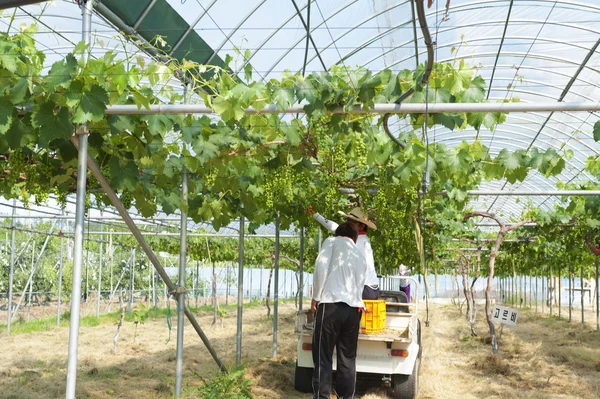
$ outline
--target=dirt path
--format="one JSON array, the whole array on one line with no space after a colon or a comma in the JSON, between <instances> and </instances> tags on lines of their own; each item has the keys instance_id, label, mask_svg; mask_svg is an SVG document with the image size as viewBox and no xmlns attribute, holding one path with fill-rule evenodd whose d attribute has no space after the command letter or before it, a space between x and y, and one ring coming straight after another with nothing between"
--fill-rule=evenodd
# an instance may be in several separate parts
<instances>
[{"instance_id":1,"label":"dirt path","mask_svg":"<svg viewBox=\"0 0 600 399\"><path fill-rule=\"evenodd\" d=\"M431 311L431 326L423 329L424 352L421 373L420 398L585 398L600 397L600 335L586 326L552 318L541 318L529 311L521 311L517 328L503 330L500 355L491 357L489 346L481 338L470 338L467 321L451 306L433 305ZM174 382L175 356L175 317L170 341L166 320L162 317L139 326L135 344L133 340L134 326L127 322L121 334L118 352L114 355L112 340L116 327L112 324L104 324L94 327L82 327L80 336L78 390L80 398L171 398ZM1 335L2 353L0 357L0 399L64 398L68 334L64 327L41 333ZM290 303L280 307L279 358L271 360L272 322L266 319L264 307L245 309L243 327L243 361L246 366L246 376L252 378L252 392L257 399L309 399L311 395L301 394L293 390L293 374L296 338L292 333L295 309ZM195 398L202 378L209 378L217 372L214 361L190 327L186 324L184 360L184 398ZM198 319L224 362L230 367L235 364L235 309L231 308L222 325L211 328L212 315L200 314ZM361 393L363 399L386 399L382 390ZM486 327L480 322L477 330L485 337Z\"/></svg>"}]
</instances>

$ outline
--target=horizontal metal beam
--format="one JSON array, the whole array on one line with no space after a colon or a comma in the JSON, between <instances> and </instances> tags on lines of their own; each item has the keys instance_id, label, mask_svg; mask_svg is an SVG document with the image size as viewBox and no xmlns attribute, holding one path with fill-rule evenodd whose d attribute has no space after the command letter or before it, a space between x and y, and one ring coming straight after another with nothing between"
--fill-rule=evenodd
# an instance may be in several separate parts
<instances>
[{"instance_id":1,"label":"horizontal metal beam","mask_svg":"<svg viewBox=\"0 0 600 399\"><path fill-rule=\"evenodd\" d=\"M600 102L557 102L539 103L429 103L428 108L428 113L453 113L476 112L590 112L600 111ZM107 114L137 114L141 115L148 114L211 114L215 112L208 106L194 104L155 104L147 108L134 105L116 105L108 106L105 112ZM405 103L399 104L393 103L389 104L375 104L371 110L363 110L362 106L355 106L349 112L342 107L333 108L330 112L336 114L344 114L348 113L357 114L422 114L426 112L426 104ZM251 108L244 109L247 114L290 114L305 113L304 105L295 105L282 111L276 105L272 104L258 110Z\"/></svg>"},{"instance_id":2,"label":"horizontal metal beam","mask_svg":"<svg viewBox=\"0 0 600 399\"><path fill-rule=\"evenodd\" d=\"M514 191L492 190L488 191L482 190L468 190L467 193L470 196L600 196L600 190L557 190L535 191ZM341 188L340 191L343 194L355 194L356 190L351 188ZM439 196L444 196L448 194L447 192L443 191L442 192L432 193L430 195ZM378 191L376 188L368 189L369 194L374 194ZM420 191L418 194L423 195Z\"/></svg>"},{"instance_id":3,"label":"horizontal metal beam","mask_svg":"<svg viewBox=\"0 0 600 399\"><path fill-rule=\"evenodd\" d=\"M467 191L468 195L473 196L600 196L600 190L566 190L544 191L504 191L500 190L494 191L489 191L471 190Z\"/></svg>"},{"instance_id":4,"label":"horizontal metal beam","mask_svg":"<svg viewBox=\"0 0 600 399\"><path fill-rule=\"evenodd\" d=\"M40 3L46 2L48 0L0 0L0 9L6 9L11 8L18 7L31 4Z\"/></svg>"}]
</instances>

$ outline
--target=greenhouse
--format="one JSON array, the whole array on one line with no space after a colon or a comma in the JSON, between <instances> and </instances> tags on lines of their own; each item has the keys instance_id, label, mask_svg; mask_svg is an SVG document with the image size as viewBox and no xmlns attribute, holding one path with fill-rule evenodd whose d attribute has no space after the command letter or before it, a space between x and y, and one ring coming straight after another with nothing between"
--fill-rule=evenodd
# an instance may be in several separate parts
<instances>
[{"instance_id":1,"label":"greenhouse","mask_svg":"<svg viewBox=\"0 0 600 399\"><path fill-rule=\"evenodd\" d=\"M0 398L327 398L402 399L407 398L600 397L600 297L598 291L600 244L600 2L593 0L0 0L0 341Z\"/></svg>"}]
</instances>

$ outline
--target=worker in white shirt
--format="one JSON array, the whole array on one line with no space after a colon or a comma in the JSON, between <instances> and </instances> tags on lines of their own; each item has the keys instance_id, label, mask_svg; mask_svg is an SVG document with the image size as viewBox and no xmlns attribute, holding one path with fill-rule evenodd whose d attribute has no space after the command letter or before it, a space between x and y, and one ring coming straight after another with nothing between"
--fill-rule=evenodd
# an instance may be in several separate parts
<instances>
[{"instance_id":1,"label":"worker in white shirt","mask_svg":"<svg viewBox=\"0 0 600 399\"><path fill-rule=\"evenodd\" d=\"M326 239L316 261L313 277L314 290L310 310L316 311L312 345L312 353L314 365L313 380L313 399L329 399L332 388L332 360L334 348L337 348L337 368L336 385L337 397L347 399L354 398L356 379L356 359L358 336L360 329L361 311L364 307L361 295L366 278L367 268L364 256L355 244L358 234L351 223L343 223L336 229L335 236Z\"/></svg>"},{"instance_id":2,"label":"worker in white shirt","mask_svg":"<svg viewBox=\"0 0 600 399\"><path fill-rule=\"evenodd\" d=\"M346 221L352 223L358 232L357 245L364 255L367 263L367 278L363 293L362 299L373 300L378 299L380 295L379 284L379 280L375 270L373 253L370 241L367 235L368 228L375 230L377 229L376 225L368 219L368 215L358 207L353 209L347 214L343 212L339 211L340 215L346 218ZM313 218L328 230L334 232L339 224L325 218L318 213L312 213L312 208L308 209Z\"/></svg>"}]
</instances>

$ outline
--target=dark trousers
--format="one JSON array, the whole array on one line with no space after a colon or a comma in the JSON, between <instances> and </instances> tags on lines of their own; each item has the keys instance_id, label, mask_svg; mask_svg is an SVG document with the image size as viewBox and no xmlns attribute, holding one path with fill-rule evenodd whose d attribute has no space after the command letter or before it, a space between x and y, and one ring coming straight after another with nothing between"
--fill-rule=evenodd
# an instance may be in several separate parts
<instances>
[{"instance_id":1,"label":"dark trousers","mask_svg":"<svg viewBox=\"0 0 600 399\"><path fill-rule=\"evenodd\" d=\"M340 398L349 399L354 398L354 394L356 382L356 355L361 316L359 309L340 302L319 304L315 317L315 324L313 332L312 353L314 365L313 380L313 399L329 399L332 388L332 367L334 346L337 350L337 361L336 392Z\"/></svg>"},{"instance_id":2,"label":"dark trousers","mask_svg":"<svg viewBox=\"0 0 600 399\"><path fill-rule=\"evenodd\" d=\"M379 288L374 289L368 285L365 285L363 290L362 297L363 300L375 300L379 299L380 295L380 291Z\"/></svg>"}]
</instances>

